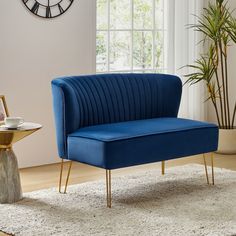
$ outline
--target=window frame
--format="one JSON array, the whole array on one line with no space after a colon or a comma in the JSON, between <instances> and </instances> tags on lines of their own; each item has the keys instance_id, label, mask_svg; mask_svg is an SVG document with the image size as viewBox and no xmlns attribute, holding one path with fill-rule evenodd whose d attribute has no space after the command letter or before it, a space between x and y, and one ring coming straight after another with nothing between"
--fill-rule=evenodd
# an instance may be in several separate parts
<instances>
[{"instance_id":1,"label":"window frame","mask_svg":"<svg viewBox=\"0 0 236 236\"><path fill-rule=\"evenodd\" d=\"M152 0L152 7L153 5L152 14L152 29L143 29L139 28L139 29L134 28L134 0L130 0L131 8L131 29L111 29L111 0L107 0L107 29L99 29L96 22L96 36L99 32L103 32L107 33L106 46L106 70L102 71L98 71L97 66L97 54L96 57L96 73L115 73L128 72L126 73L133 72L141 72L145 73L152 72L150 73L161 72L163 73L168 71L167 64L168 49L169 47L167 38L168 30L168 23L169 19L166 17L168 12L168 1L164 0L160 0L163 9L162 18L162 23L161 28L158 28L156 22L156 0ZM131 65L129 70L125 69L115 70L111 70L110 65L110 55L109 51L111 43L111 32L129 32L131 37L130 46L130 55ZM134 61L133 57L134 47L134 32L152 32L152 57L151 68L139 69L134 68ZM156 51L157 45L155 33L160 32L162 33L162 40L161 44L163 49L162 57L163 67L154 68L156 56ZM97 39L96 41L96 49L97 47Z\"/></svg>"}]
</instances>

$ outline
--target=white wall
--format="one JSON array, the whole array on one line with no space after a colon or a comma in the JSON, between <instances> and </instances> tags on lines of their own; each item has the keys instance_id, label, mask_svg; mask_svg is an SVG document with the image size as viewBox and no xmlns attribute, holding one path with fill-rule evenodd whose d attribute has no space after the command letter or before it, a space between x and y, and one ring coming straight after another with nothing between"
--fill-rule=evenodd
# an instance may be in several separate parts
<instances>
[{"instance_id":1,"label":"white wall","mask_svg":"<svg viewBox=\"0 0 236 236\"><path fill-rule=\"evenodd\" d=\"M236 85L236 45L230 46L228 58L229 62L228 64L229 66L229 72L228 70L229 76L229 93L231 101L231 112L233 109L233 107L236 100L236 91L235 93ZM210 102L208 104L208 120L212 121L216 121L216 118L215 113L212 106ZM236 9L236 1L234 0L229 0L229 5L231 9L231 10ZM236 17L236 11L233 12L234 17Z\"/></svg>"},{"instance_id":2,"label":"white wall","mask_svg":"<svg viewBox=\"0 0 236 236\"><path fill-rule=\"evenodd\" d=\"M18 157L19 167L25 167L58 162L53 119L51 89L50 81L57 76L85 74L95 72L95 19L96 7L95 0L75 0L70 9L63 15L57 18L49 20L39 18L30 13L23 4L21 0L1 0L0 5L0 94L6 95L8 107L11 115L24 117L26 121L33 121L43 124L43 129L26 138L15 145L14 149Z\"/></svg>"}]
</instances>

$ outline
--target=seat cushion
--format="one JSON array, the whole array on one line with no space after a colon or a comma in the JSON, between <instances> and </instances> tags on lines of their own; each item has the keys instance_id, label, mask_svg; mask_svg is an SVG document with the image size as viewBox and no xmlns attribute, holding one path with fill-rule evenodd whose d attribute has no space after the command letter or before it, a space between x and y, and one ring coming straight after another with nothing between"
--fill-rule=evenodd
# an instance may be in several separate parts
<instances>
[{"instance_id":1,"label":"seat cushion","mask_svg":"<svg viewBox=\"0 0 236 236\"><path fill-rule=\"evenodd\" d=\"M177 118L157 118L151 119L131 121L92 126L82 128L68 135L68 159L108 169L113 169L154 162L203 153L211 152L217 150L218 142L218 127L214 124L209 123Z\"/></svg>"}]
</instances>

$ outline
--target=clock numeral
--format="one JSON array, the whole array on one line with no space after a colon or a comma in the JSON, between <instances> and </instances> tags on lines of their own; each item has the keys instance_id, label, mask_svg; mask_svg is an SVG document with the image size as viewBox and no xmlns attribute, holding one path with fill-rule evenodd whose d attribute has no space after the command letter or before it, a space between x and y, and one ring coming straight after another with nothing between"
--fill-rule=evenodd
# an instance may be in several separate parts
<instances>
[{"instance_id":1,"label":"clock numeral","mask_svg":"<svg viewBox=\"0 0 236 236\"><path fill-rule=\"evenodd\" d=\"M39 9L39 4L40 3L36 2L35 3L31 9L31 12L37 14Z\"/></svg>"},{"instance_id":2,"label":"clock numeral","mask_svg":"<svg viewBox=\"0 0 236 236\"><path fill-rule=\"evenodd\" d=\"M58 7L61 14L65 12L65 10L60 6L62 5L58 4Z\"/></svg>"},{"instance_id":3,"label":"clock numeral","mask_svg":"<svg viewBox=\"0 0 236 236\"><path fill-rule=\"evenodd\" d=\"M30 11L31 12L36 15L43 18L54 18L61 15L67 11L70 7L74 1L75 0L20 0Z\"/></svg>"},{"instance_id":4,"label":"clock numeral","mask_svg":"<svg viewBox=\"0 0 236 236\"><path fill-rule=\"evenodd\" d=\"M48 6L46 9L46 18L51 18L52 16L50 7Z\"/></svg>"}]
</instances>

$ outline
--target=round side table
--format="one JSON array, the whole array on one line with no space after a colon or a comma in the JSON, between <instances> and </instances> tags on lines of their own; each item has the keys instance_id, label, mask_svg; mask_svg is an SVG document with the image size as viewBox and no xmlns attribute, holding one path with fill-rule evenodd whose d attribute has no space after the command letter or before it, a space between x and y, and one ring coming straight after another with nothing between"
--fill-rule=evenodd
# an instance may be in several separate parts
<instances>
[{"instance_id":1,"label":"round side table","mask_svg":"<svg viewBox=\"0 0 236 236\"><path fill-rule=\"evenodd\" d=\"M7 129L4 125L0 126L0 203L13 203L18 201L22 199L22 192L20 179L17 160L15 155L12 149L12 145L18 141L40 129L42 126L39 124L26 122L22 125L16 129Z\"/></svg>"}]
</instances>

